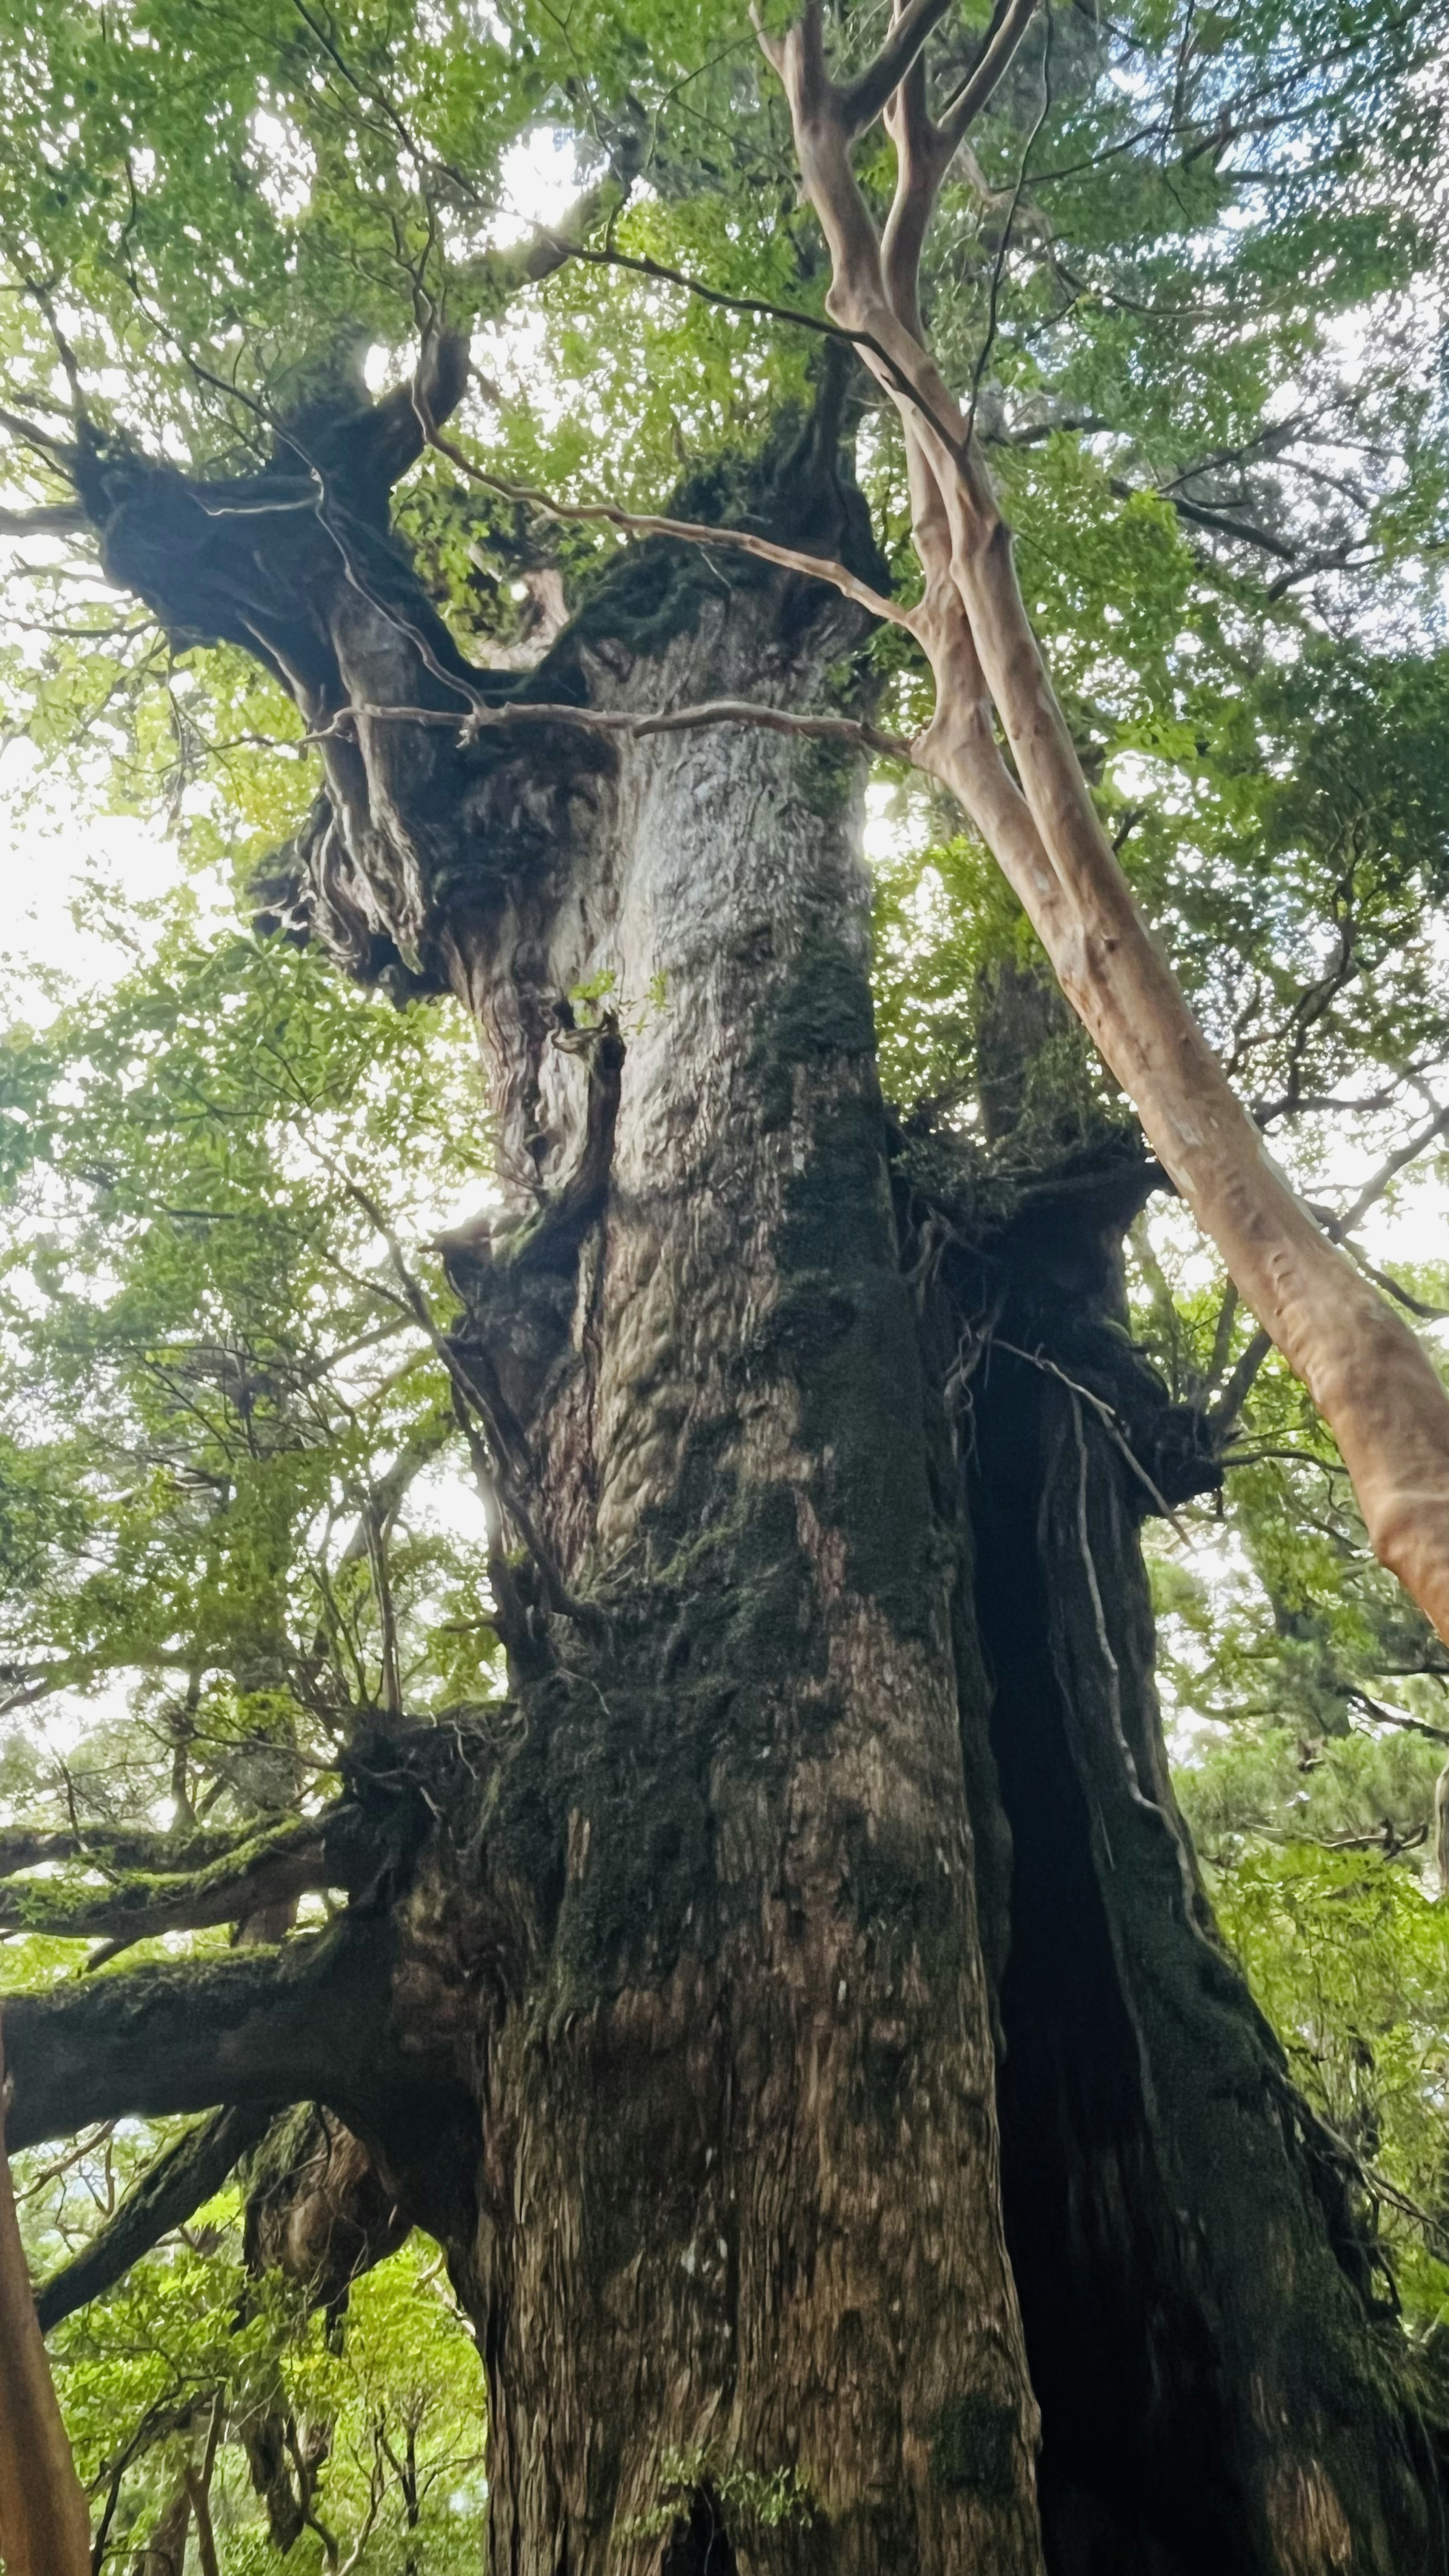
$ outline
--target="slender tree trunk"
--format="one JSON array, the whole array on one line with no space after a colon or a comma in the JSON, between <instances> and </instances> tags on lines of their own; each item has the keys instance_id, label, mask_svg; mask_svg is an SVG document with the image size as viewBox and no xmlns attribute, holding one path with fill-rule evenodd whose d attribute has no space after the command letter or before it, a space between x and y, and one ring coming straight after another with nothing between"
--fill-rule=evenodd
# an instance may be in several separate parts
<instances>
[{"instance_id":1,"label":"slender tree trunk","mask_svg":"<svg viewBox=\"0 0 1449 2576\"><path fill-rule=\"evenodd\" d=\"M183 2477L177 2492L158 2518L147 2539L132 2561L131 2576L183 2576L192 2516L192 2504L188 2481Z\"/></svg>"},{"instance_id":2,"label":"slender tree trunk","mask_svg":"<svg viewBox=\"0 0 1449 2576\"><path fill-rule=\"evenodd\" d=\"M9 2576L88 2576L90 2557L88 2516L56 2398L32 2301L5 2142L6 2074L0 2048L0 2560Z\"/></svg>"},{"instance_id":3,"label":"slender tree trunk","mask_svg":"<svg viewBox=\"0 0 1449 2576\"><path fill-rule=\"evenodd\" d=\"M367 978L460 994L479 1026L512 1213L445 1245L464 1315L443 1350L496 1519L527 1546L493 1556L513 1691L492 1725L432 1745L416 1827L339 1931L272 1971L242 1954L204 1972L184 2044L160 2040L129 2098L155 2110L314 2088L368 2145L385 2199L439 2234L478 2329L489 2384L491 2563L498 2576L1036 2576L1323 2576L1443 2568L1438 2474L1365 2270L1344 2179L1214 1938L1164 1776L1134 1523L1142 1504L1210 1481L1197 1430L1130 1354L1120 1322L1119 1234L1142 1198L1140 1168L1070 1175L997 1240L894 1156L874 1070L858 772L829 747L751 728L603 739L569 723L429 724L478 690L402 562L364 515L327 540L310 513L197 511L177 479L133 474L106 521L107 560L177 622L252 637L327 735L328 782L274 909ZM854 610L797 576L656 545L628 558L524 692L613 713L742 696L817 708L858 637ZM26 2093L113 2104L123 2042L99 2037L121 1980L16 2010ZM820 424L757 509L834 556L860 539ZM161 1989L125 2023L139 2055L173 2006Z\"/></svg>"}]
</instances>

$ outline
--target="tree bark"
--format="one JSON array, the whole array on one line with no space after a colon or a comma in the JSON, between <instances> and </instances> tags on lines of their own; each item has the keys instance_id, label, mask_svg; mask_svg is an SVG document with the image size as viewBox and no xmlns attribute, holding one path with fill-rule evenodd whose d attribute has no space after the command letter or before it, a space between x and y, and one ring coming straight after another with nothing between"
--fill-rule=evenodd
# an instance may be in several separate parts
<instances>
[{"instance_id":1,"label":"tree bark","mask_svg":"<svg viewBox=\"0 0 1449 2576\"><path fill-rule=\"evenodd\" d=\"M366 497L367 422L341 426L328 452L330 528L290 507L282 468L230 516L130 461L92 491L109 564L177 626L246 637L289 681L323 741L327 786L272 896L272 915L394 991L451 988L473 1011L487 1067L509 1217L447 1240L462 1316L440 1345L493 1507L511 1700L470 1737L439 1731L430 1777L334 1935L184 1973L141 1969L15 2008L18 2115L28 2137L102 2111L319 2098L364 2145L382 2203L434 2229L480 2332L490 2416L490 2565L513 2576L961 2576L1190 2576L1442 2568L1439 2469L1364 2265L1344 2179L1214 1937L1165 1778L1134 1519L1213 1480L1200 1431L1131 1355L1121 1328L1118 1243L1145 1187L1140 1164L1065 1174L995 1240L897 1154L875 1078L858 766L834 745L742 728L602 736L562 720L457 724L508 702L464 666ZM629 556L534 676L498 688L610 715L742 697L818 710L862 636L858 611L800 574L655 544ZM870 567L827 419L758 482L750 522Z\"/></svg>"},{"instance_id":2,"label":"tree bark","mask_svg":"<svg viewBox=\"0 0 1449 2576\"><path fill-rule=\"evenodd\" d=\"M1012 1840L1010 1948L999 1997L1005 2041L1000 2089L1007 2237L1045 2432L1039 2489L1049 2565L1062 2576L1215 2576L1219 2570L1442 2567L1442 2402L1420 2416L1409 2379L1386 2406L1386 2389L1407 2362L1387 2271L1376 2268L1358 2216L1353 2159L1295 2095L1278 2041L1253 2008L1217 1935L1171 1790L1152 1682L1152 1624L1136 1529L1150 1502L1139 1469L1174 1498L1195 1479L1176 1408L1153 1404L1124 1342L1114 1218L1094 1276L1081 1201L1037 1208L995 1248L996 1342L977 1384L970 1465L978 1638L994 1684L989 1729Z\"/></svg>"},{"instance_id":3,"label":"tree bark","mask_svg":"<svg viewBox=\"0 0 1449 2576\"><path fill-rule=\"evenodd\" d=\"M88 2576L90 2560L88 2518L31 2300L6 2147L4 2057L0 2051L0 2557L9 2576Z\"/></svg>"}]
</instances>

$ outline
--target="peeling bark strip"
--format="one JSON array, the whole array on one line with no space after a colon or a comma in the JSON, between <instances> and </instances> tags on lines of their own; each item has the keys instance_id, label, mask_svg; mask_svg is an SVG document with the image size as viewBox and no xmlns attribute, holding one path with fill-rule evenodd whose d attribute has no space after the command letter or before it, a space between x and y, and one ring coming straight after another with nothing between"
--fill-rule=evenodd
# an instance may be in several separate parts
<instances>
[{"instance_id":1,"label":"peeling bark strip","mask_svg":"<svg viewBox=\"0 0 1449 2576\"><path fill-rule=\"evenodd\" d=\"M90 2522L58 2406L33 2302L17 2218L5 2140L5 2080L3 2052L0 2048L0 2560L8 2576L90 2576Z\"/></svg>"},{"instance_id":2,"label":"peeling bark strip","mask_svg":"<svg viewBox=\"0 0 1449 2576\"><path fill-rule=\"evenodd\" d=\"M1232 1089L1138 912L1097 814L1021 598L1009 540L974 433L933 360L918 301L919 264L936 197L956 150L1013 57L1034 14L1035 0L1010 0L997 10L974 72L938 122L929 114L924 45L947 0L897 0L892 30L874 64L844 88L831 79L825 56L823 0L811 0L784 39L760 37L788 95L803 183L827 237L834 272L826 309L850 334L901 417L909 458L915 542L926 586L913 620L937 681L937 710L914 755L956 793L1023 903L1066 993L1134 1107L1162 1164L1221 1253L1238 1290L1311 1393L1340 1446L1373 1547L1449 1642L1449 1397L1415 1336L1303 1209ZM851 140L882 113L897 152L897 194L880 238L850 166ZM1021 784L1009 774L990 723L993 704Z\"/></svg>"}]
</instances>

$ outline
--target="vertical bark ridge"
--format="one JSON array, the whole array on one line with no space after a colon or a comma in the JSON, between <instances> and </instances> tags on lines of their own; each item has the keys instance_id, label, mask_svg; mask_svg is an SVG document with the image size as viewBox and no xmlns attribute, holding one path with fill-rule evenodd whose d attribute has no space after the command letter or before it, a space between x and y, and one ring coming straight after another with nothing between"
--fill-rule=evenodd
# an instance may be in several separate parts
<instances>
[{"instance_id":1,"label":"vertical bark ridge","mask_svg":"<svg viewBox=\"0 0 1449 2576\"><path fill-rule=\"evenodd\" d=\"M927 1479L930 1401L898 1258L873 1050L858 775L780 737L681 736L628 748L591 820L586 879L565 889L547 979L557 992L612 976L625 1046L606 1203L580 1253L562 1367L547 1377L533 1432L562 1546L613 1622L602 1653L572 1643L527 1697L532 1744L489 1832L493 1868L525 1825L524 1773L547 1802L564 1869L527 1993L501 2016L478 2074L487 2140L476 2298L490 2320L495 2548L500 2566L638 2571L688 2567L706 2521L743 2567L879 2576L899 2567L1035 2570L1034 2417L1000 2222L989 2006L979 1947L949 1629L954 1556ZM649 657L598 656L614 689L817 693L849 633L770 577L703 600L695 624ZM509 1024L489 982L479 1009L489 1047ZM573 1054L536 1087L558 1098L579 1075ZM513 989L512 967L494 948L479 971Z\"/></svg>"}]
</instances>

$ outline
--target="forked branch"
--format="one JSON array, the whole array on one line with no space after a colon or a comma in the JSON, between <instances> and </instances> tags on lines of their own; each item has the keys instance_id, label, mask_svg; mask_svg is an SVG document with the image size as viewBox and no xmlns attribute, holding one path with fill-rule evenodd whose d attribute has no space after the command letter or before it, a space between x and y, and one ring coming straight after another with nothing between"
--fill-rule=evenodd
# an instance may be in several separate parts
<instances>
[{"instance_id":1,"label":"forked branch","mask_svg":"<svg viewBox=\"0 0 1449 2576\"><path fill-rule=\"evenodd\" d=\"M1449 1640L1449 1398L1416 1338L1318 1227L1272 1162L1143 922L1099 818L1020 595L1010 541L973 428L944 381L921 324L915 282L927 217L943 172L944 141L928 116L919 47L941 12L906 4L864 87L837 88L825 63L822 13L813 0L786 36L765 46L788 95L803 182L825 234L833 268L827 307L896 405L906 434L915 538L926 585L914 625L933 665L937 708L915 756L959 796L1033 920L1064 990L1136 1109L1153 1149L1223 1257L1236 1287L1312 1394L1341 1447L1373 1546ZM881 96L899 157L897 198L886 253L851 167L850 144L885 66L896 77L894 100ZM1003 53L1030 13L1003 11L996 30ZM992 710L1016 765L1011 777L996 738ZM954 125L971 101L970 82L948 112Z\"/></svg>"}]
</instances>

